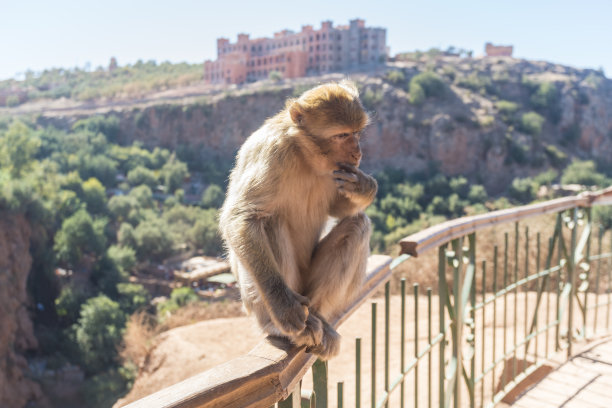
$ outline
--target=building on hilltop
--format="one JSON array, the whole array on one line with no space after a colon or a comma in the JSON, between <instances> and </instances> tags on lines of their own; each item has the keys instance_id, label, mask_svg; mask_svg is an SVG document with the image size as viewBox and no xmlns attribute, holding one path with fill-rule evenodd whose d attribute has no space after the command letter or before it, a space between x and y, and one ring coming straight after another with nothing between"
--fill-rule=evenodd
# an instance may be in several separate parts
<instances>
[{"instance_id":1,"label":"building on hilltop","mask_svg":"<svg viewBox=\"0 0 612 408\"><path fill-rule=\"evenodd\" d=\"M497 46L490 43L485 43L485 50L486 56L491 57L512 57L513 50L513 46Z\"/></svg>"},{"instance_id":2,"label":"building on hilltop","mask_svg":"<svg viewBox=\"0 0 612 408\"><path fill-rule=\"evenodd\" d=\"M218 38L217 43L217 60L204 62L204 81L210 84L239 84L268 78L270 72L277 71L285 78L295 78L313 74L322 74L372 66L383 62L387 59L386 29L365 27L365 20L355 19L347 26L334 27L331 21L322 22L321 28L316 30L310 25L303 26L301 32L297 33L289 30L285 30L275 33L273 38L264 38L250 39L248 34L239 34L236 43L231 43L225 38Z\"/></svg>"}]
</instances>

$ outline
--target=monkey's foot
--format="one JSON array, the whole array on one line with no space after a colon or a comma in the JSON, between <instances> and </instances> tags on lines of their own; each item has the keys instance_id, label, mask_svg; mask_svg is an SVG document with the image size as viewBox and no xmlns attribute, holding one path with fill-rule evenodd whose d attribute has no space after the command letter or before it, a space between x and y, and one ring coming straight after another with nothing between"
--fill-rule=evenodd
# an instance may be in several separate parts
<instances>
[{"instance_id":1,"label":"monkey's foot","mask_svg":"<svg viewBox=\"0 0 612 408\"><path fill-rule=\"evenodd\" d=\"M324 324L323 331L323 335L322 339L320 343L306 349L307 352L315 354L322 360L327 360L335 356L339 353L340 349L340 345L341 339L340 335L328 324Z\"/></svg>"},{"instance_id":2,"label":"monkey's foot","mask_svg":"<svg viewBox=\"0 0 612 408\"><path fill-rule=\"evenodd\" d=\"M322 321L313 314L309 314L306 323L306 327L303 331L296 335L292 337L293 342L297 345L311 347L320 344L322 341L324 332L323 325Z\"/></svg>"}]
</instances>

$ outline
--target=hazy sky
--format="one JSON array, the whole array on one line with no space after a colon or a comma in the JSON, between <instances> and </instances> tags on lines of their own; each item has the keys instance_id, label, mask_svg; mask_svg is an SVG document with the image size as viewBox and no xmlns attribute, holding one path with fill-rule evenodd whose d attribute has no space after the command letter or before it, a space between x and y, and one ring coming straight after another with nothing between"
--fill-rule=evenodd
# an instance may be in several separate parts
<instances>
[{"instance_id":1,"label":"hazy sky","mask_svg":"<svg viewBox=\"0 0 612 408\"><path fill-rule=\"evenodd\" d=\"M198 63L216 56L216 37L225 36L234 42L238 33L249 33L253 37L267 36L286 28L299 32L302 25L311 24L318 29L322 20L331 20L336 24L347 24L351 18L364 18L367 25L387 28L387 42L393 56L397 52L434 47L446 48L451 45L474 50L476 56L482 54L485 42L514 45L516 57L556 62L578 67L603 68L608 77L612 77L612 0L528 0L433 0L427 1L393 0L344 1L324 0L206 1L184 0L161 1L151 0L0 0L0 79L10 78L29 69L37 71L52 67L89 67L106 66L113 55L121 65L148 60Z\"/></svg>"}]
</instances>

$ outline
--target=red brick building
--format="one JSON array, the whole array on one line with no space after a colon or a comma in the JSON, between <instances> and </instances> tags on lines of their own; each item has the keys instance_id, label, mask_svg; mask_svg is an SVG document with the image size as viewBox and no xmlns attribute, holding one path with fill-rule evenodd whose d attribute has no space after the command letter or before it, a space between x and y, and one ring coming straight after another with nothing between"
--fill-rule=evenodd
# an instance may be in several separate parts
<instances>
[{"instance_id":1,"label":"red brick building","mask_svg":"<svg viewBox=\"0 0 612 408\"><path fill-rule=\"evenodd\" d=\"M493 57L498 57L503 56L512 57L513 50L513 46L498 46L494 45L491 43L486 43L485 46L485 50L486 56Z\"/></svg>"},{"instance_id":2,"label":"red brick building","mask_svg":"<svg viewBox=\"0 0 612 408\"><path fill-rule=\"evenodd\" d=\"M217 60L204 62L204 79L206 83L217 84L239 84L268 78L270 72L277 71L285 78L294 78L308 75L342 71L362 67L373 66L385 61L387 57L386 36L386 29L365 27L365 20L355 19L347 26L334 27L331 21L323 22L320 29L316 30L310 25L303 26L301 32L297 33L287 30L275 33L273 38L264 38L250 39L248 34L239 34L236 42L231 44L227 38L218 38L217 43Z\"/></svg>"}]
</instances>

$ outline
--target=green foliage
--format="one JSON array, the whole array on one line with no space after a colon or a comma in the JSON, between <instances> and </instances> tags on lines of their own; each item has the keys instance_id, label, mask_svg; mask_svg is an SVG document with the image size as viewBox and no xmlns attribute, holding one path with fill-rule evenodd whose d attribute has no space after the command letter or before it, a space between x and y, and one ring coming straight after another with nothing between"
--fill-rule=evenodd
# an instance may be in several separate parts
<instances>
[{"instance_id":1,"label":"green foliage","mask_svg":"<svg viewBox=\"0 0 612 408\"><path fill-rule=\"evenodd\" d=\"M504 100L496 101L496 106L500 114L502 121L508 124L514 123L515 119L516 112L518 111L518 104L513 102Z\"/></svg>"},{"instance_id":2,"label":"green foliage","mask_svg":"<svg viewBox=\"0 0 612 408\"><path fill-rule=\"evenodd\" d=\"M101 67L91 72L78 68L70 69L58 68L45 70L41 72L27 74L25 79L21 81L9 80L0 81L0 90L6 90L15 88L27 92L30 100L45 98L57 99L63 97L81 100L88 100L100 98L137 97L149 92L163 90L171 87L184 86L202 81L202 64L175 63L165 62L159 64L154 61L139 61L132 65L118 66L112 70L106 70Z\"/></svg>"},{"instance_id":3,"label":"green foliage","mask_svg":"<svg viewBox=\"0 0 612 408\"><path fill-rule=\"evenodd\" d=\"M139 309L148 305L150 300L150 294L142 285L131 283L119 283L117 286L117 291L119 295L119 302L122 311L128 315L130 315Z\"/></svg>"},{"instance_id":4,"label":"green foliage","mask_svg":"<svg viewBox=\"0 0 612 408\"><path fill-rule=\"evenodd\" d=\"M525 132L531 135L536 136L540 135L543 126L545 122L545 120L542 116L535 112L527 112L522 115L519 124L520 129Z\"/></svg>"},{"instance_id":5,"label":"green foliage","mask_svg":"<svg viewBox=\"0 0 612 408\"><path fill-rule=\"evenodd\" d=\"M7 131L0 135L0 167L7 167L14 178L19 178L22 174L30 169L32 165L34 156L35 156L40 146L40 141L29 127L21 121L16 120L12 122Z\"/></svg>"},{"instance_id":6,"label":"green foliage","mask_svg":"<svg viewBox=\"0 0 612 408\"><path fill-rule=\"evenodd\" d=\"M544 82L539 84L536 91L531 96L530 101L533 107L540 112L547 115L553 123L558 123L561 117L560 96L555 84L550 82Z\"/></svg>"},{"instance_id":7,"label":"green foliage","mask_svg":"<svg viewBox=\"0 0 612 408\"><path fill-rule=\"evenodd\" d=\"M595 222L601 225L604 229L608 230L612 228L612 205L600 206L595 206L593 210L593 218Z\"/></svg>"},{"instance_id":8,"label":"green foliage","mask_svg":"<svg viewBox=\"0 0 612 408\"><path fill-rule=\"evenodd\" d=\"M385 76L385 79L392 84L396 86L403 86L406 80L404 73L400 70L392 70L388 72L387 72Z\"/></svg>"},{"instance_id":9,"label":"green foliage","mask_svg":"<svg viewBox=\"0 0 612 408\"><path fill-rule=\"evenodd\" d=\"M135 248L137 244L134 232L134 228L131 224L123 222L120 226L117 236L118 242L121 246L132 247L130 248Z\"/></svg>"},{"instance_id":10,"label":"green foliage","mask_svg":"<svg viewBox=\"0 0 612 408\"><path fill-rule=\"evenodd\" d=\"M435 73L430 71L426 71L421 73L414 76L410 80L410 93L412 94L413 90L418 90L416 89L421 88L427 98L436 97L442 97L446 92L446 85L442 79Z\"/></svg>"},{"instance_id":11,"label":"green foliage","mask_svg":"<svg viewBox=\"0 0 612 408\"><path fill-rule=\"evenodd\" d=\"M474 72L466 76L460 76L455 79L455 84L458 86L469 89L482 95L489 94L495 94L495 89L492 82L488 76L483 75L476 72Z\"/></svg>"},{"instance_id":12,"label":"green foliage","mask_svg":"<svg viewBox=\"0 0 612 408\"><path fill-rule=\"evenodd\" d=\"M225 194L221 187L215 184L212 184L207 187L202 196L201 203L204 208L220 208L223 203L225 198Z\"/></svg>"},{"instance_id":13,"label":"green foliage","mask_svg":"<svg viewBox=\"0 0 612 408\"><path fill-rule=\"evenodd\" d=\"M169 299L163 302L157 304L157 311L159 316L166 316L173 312L179 308L196 301L199 299L197 295L194 290L189 287L180 287L173 290Z\"/></svg>"},{"instance_id":14,"label":"green foliage","mask_svg":"<svg viewBox=\"0 0 612 408\"><path fill-rule=\"evenodd\" d=\"M135 248L139 260L154 260L159 261L172 254L174 243L172 239L168 234L168 226L166 222L157 218L149 218L140 222L134 230L133 235L136 242Z\"/></svg>"},{"instance_id":15,"label":"green foliage","mask_svg":"<svg viewBox=\"0 0 612 408\"><path fill-rule=\"evenodd\" d=\"M567 146L572 144L576 142L580 138L581 132L580 125L576 122L570 126L562 131L562 135L561 142L562 145Z\"/></svg>"},{"instance_id":16,"label":"green foliage","mask_svg":"<svg viewBox=\"0 0 612 408\"><path fill-rule=\"evenodd\" d=\"M471 185L469 191L467 198L472 203L484 203L488 199L488 195L484 186L480 185Z\"/></svg>"},{"instance_id":17,"label":"green foliage","mask_svg":"<svg viewBox=\"0 0 612 408\"><path fill-rule=\"evenodd\" d=\"M188 232L188 237L193 247L201 250L205 253L211 255L220 255L223 251L223 245L218 231L217 214L215 210L212 209L207 212L202 213L193 226Z\"/></svg>"},{"instance_id":18,"label":"green foliage","mask_svg":"<svg viewBox=\"0 0 612 408\"><path fill-rule=\"evenodd\" d=\"M135 267L136 263L136 253L134 249L128 246L111 245L107 251L107 256L114 264L121 273L127 274Z\"/></svg>"},{"instance_id":19,"label":"green foliage","mask_svg":"<svg viewBox=\"0 0 612 408\"><path fill-rule=\"evenodd\" d=\"M82 290L72 286L66 286L62 288L59 296L55 300L55 309L59 319L64 326L69 326L77 321L82 304L87 300L89 294Z\"/></svg>"},{"instance_id":20,"label":"green foliage","mask_svg":"<svg viewBox=\"0 0 612 408\"><path fill-rule=\"evenodd\" d=\"M107 200L106 195L106 191L103 185L95 178L91 178L82 183L82 188L83 194L82 198L86 205L89 212L93 214L103 214L106 210L106 204Z\"/></svg>"},{"instance_id":21,"label":"green foliage","mask_svg":"<svg viewBox=\"0 0 612 408\"><path fill-rule=\"evenodd\" d=\"M101 133L111 142L116 142L120 131L119 119L116 115L106 116L95 115L87 118L78 120L72 127L73 131L87 131L94 134Z\"/></svg>"},{"instance_id":22,"label":"green foliage","mask_svg":"<svg viewBox=\"0 0 612 408\"><path fill-rule=\"evenodd\" d=\"M132 189L128 195L128 197L134 200L137 206L144 208L153 208L155 204L152 191L148 186L144 185L140 185Z\"/></svg>"},{"instance_id":23,"label":"green foliage","mask_svg":"<svg viewBox=\"0 0 612 408\"><path fill-rule=\"evenodd\" d=\"M590 160L585 161L575 160L563 171L561 178L561 184L577 184L589 186L596 186L605 187L608 183L606 176L598 172L594 161Z\"/></svg>"},{"instance_id":24,"label":"green foliage","mask_svg":"<svg viewBox=\"0 0 612 408\"><path fill-rule=\"evenodd\" d=\"M101 220L94 221L86 210L81 209L63 222L61 228L55 236L54 249L59 260L73 267L79 264L84 254L90 254L95 256L99 256L103 253L105 245L104 226L105 222Z\"/></svg>"},{"instance_id":25,"label":"green foliage","mask_svg":"<svg viewBox=\"0 0 612 408\"><path fill-rule=\"evenodd\" d=\"M528 178L515 178L512 182L508 192L510 197L522 203L528 203L534 200L536 196L538 186L532 179Z\"/></svg>"},{"instance_id":26,"label":"green foliage","mask_svg":"<svg viewBox=\"0 0 612 408\"><path fill-rule=\"evenodd\" d=\"M275 82L279 82L283 80L283 76L281 72L273 70L274 71L270 71L267 78Z\"/></svg>"},{"instance_id":27,"label":"green foliage","mask_svg":"<svg viewBox=\"0 0 612 408\"><path fill-rule=\"evenodd\" d=\"M81 308L79 321L74 325L75 339L83 361L88 372L93 373L99 372L112 365L116 362L117 354L117 348L122 338L122 333L126 320L126 316L121 310L120 305L103 295L89 299Z\"/></svg>"},{"instance_id":28,"label":"green foliage","mask_svg":"<svg viewBox=\"0 0 612 408\"><path fill-rule=\"evenodd\" d=\"M558 168L562 167L566 163L568 158L566 154L553 145L546 145L544 150L552 165Z\"/></svg>"},{"instance_id":29,"label":"green foliage","mask_svg":"<svg viewBox=\"0 0 612 408\"><path fill-rule=\"evenodd\" d=\"M107 408L112 406L129 389L130 381L134 381L130 373L127 375L121 366L119 369L112 368L87 378L80 391L86 398L88 408Z\"/></svg>"},{"instance_id":30,"label":"green foliage","mask_svg":"<svg viewBox=\"0 0 612 408\"><path fill-rule=\"evenodd\" d=\"M152 189L157 186L158 182L155 172L143 166L137 166L128 172L127 177L127 182L132 186L146 185Z\"/></svg>"},{"instance_id":31,"label":"green foliage","mask_svg":"<svg viewBox=\"0 0 612 408\"><path fill-rule=\"evenodd\" d=\"M176 189L180 188L184 180L188 175L188 170L187 165L183 162L179 160L174 156L171 156L161 169L160 174L160 178L163 182L165 186L168 193L173 193Z\"/></svg>"},{"instance_id":32,"label":"green foliage","mask_svg":"<svg viewBox=\"0 0 612 408\"><path fill-rule=\"evenodd\" d=\"M136 198L132 196L120 195L116 195L111 197L107 204L110 214L119 222L127 221L130 217L133 210L134 210L140 207Z\"/></svg>"}]
</instances>

